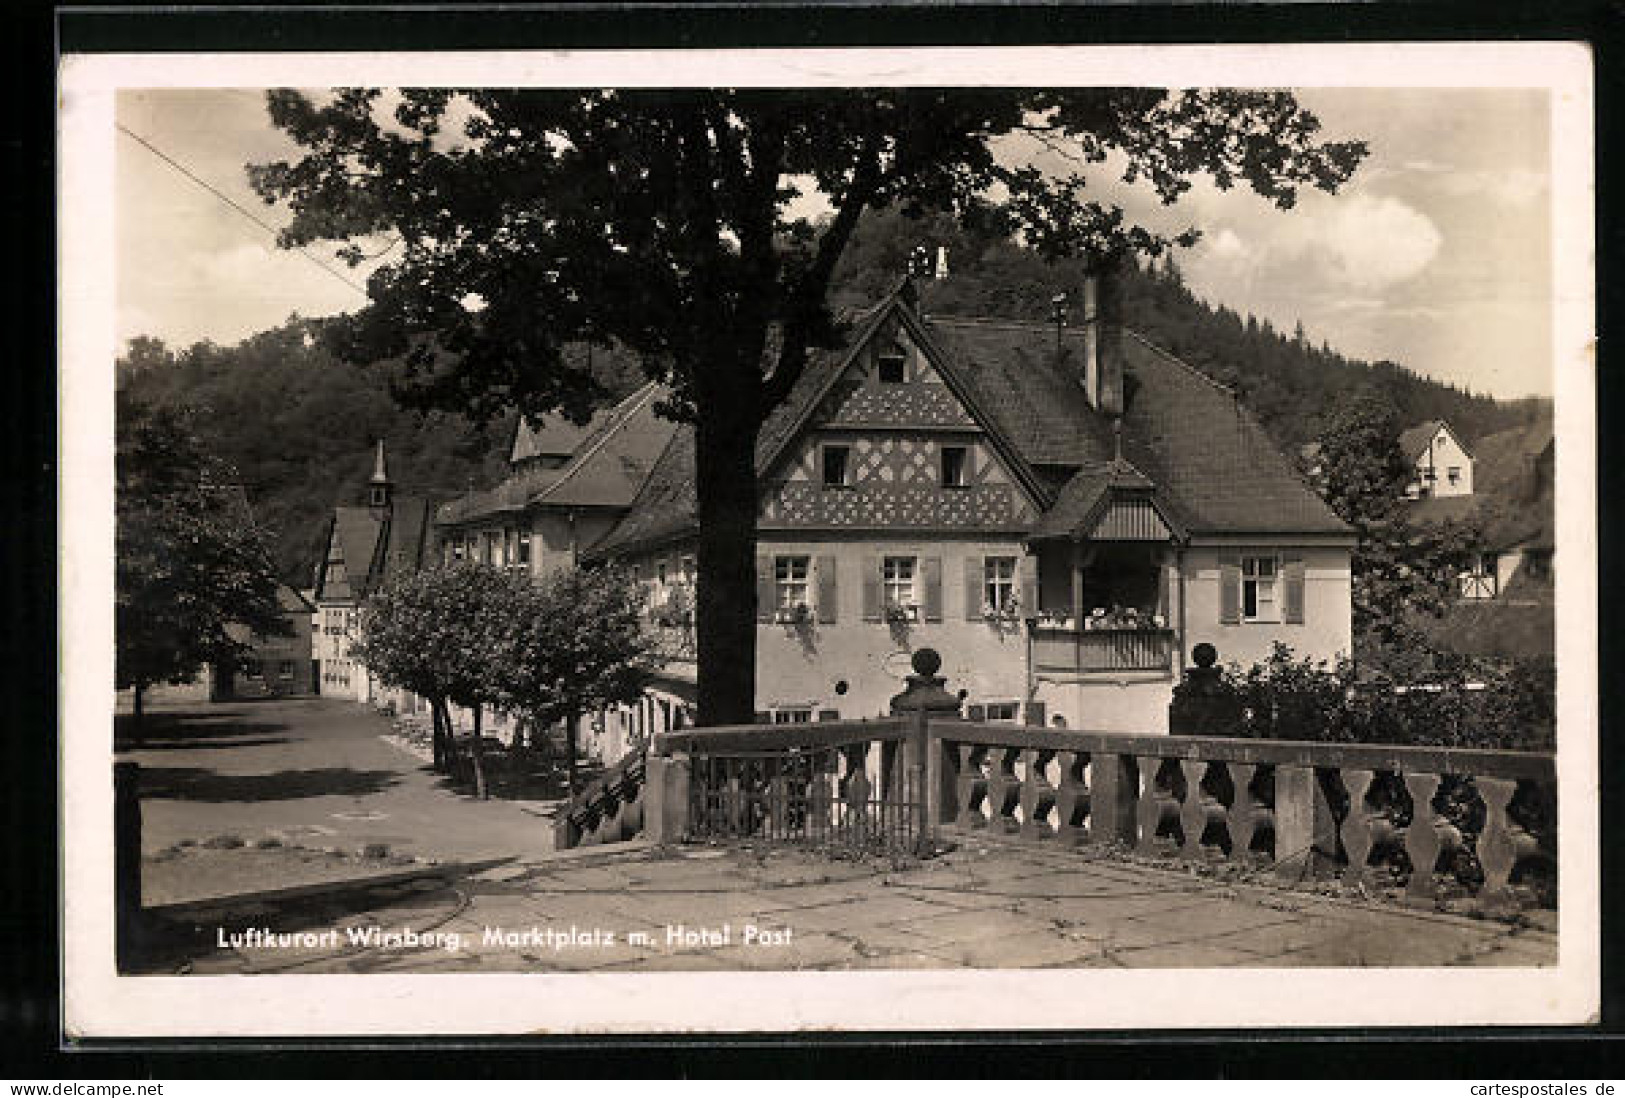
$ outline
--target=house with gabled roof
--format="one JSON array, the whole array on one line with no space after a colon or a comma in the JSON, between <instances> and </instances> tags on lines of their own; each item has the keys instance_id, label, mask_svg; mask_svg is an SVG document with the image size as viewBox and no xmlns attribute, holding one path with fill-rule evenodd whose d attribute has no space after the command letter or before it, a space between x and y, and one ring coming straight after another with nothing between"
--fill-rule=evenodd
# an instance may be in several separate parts
<instances>
[{"instance_id":1,"label":"house with gabled roof","mask_svg":"<svg viewBox=\"0 0 1625 1098\"><path fill-rule=\"evenodd\" d=\"M1447 422L1441 419L1426 421L1400 433L1399 446L1406 460L1415 471L1413 480L1406 488L1408 498L1448 498L1470 496L1474 493L1474 457Z\"/></svg>"},{"instance_id":2,"label":"house with gabled roof","mask_svg":"<svg viewBox=\"0 0 1625 1098\"><path fill-rule=\"evenodd\" d=\"M849 321L845 344L815 355L789 396L764 425L758 441L758 720L789 722L882 715L918 647L934 647L972 718L1109 730L1165 731L1168 703L1193 645L1211 642L1224 661L1255 662L1281 640L1303 655L1330 658L1352 651L1350 559L1354 533L1308 488L1231 392L1114 321L1112 286L1090 285L1082 328L929 315L907 280L894 293ZM587 556L629 562L646 577L656 607L679 601L696 536L693 437L687 427L675 431L625 514ZM662 679L663 698L679 706L693 698L692 664L678 658ZM659 629L681 635L687 623L656 611Z\"/></svg>"},{"instance_id":3,"label":"house with gabled roof","mask_svg":"<svg viewBox=\"0 0 1625 1098\"><path fill-rule=\"evenodd\" d=\"M376 444L374 470L368 482L365 506L337 506L328 524L322 556L317 565L312 600L315 604L314 651L318 693L369 702L381 695L378 686L351 652L362 605L368 596L395 576L419 569L429 558L434 545L429 502L421 497L397 496L387 470L383 439Z\"/></svg>"}]
</instances>

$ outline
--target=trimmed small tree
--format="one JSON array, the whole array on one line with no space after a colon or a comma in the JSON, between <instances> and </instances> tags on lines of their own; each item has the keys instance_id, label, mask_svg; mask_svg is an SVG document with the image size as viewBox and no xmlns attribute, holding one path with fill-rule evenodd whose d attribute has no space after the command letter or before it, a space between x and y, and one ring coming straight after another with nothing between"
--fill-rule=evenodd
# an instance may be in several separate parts
<instances>
[{"instance_id":1,"label":"trimmed small tree","mask_svg":"<svg viewBox=\"0 0 1625 1098\"><path fill-rule=\"evenodd\" d=\"M654 639L643 620L644 596L630 572L614 567L564 570L528 586L505 619L508 626L497 660L502 705L544 727L561 720L566 728L569 791L577 792L578 721L583 714L639 699L658 664Z\"/></svg>"},{"instance_id":2,"label":"trimmed small tree","mask_svg":"<svg viewBox=\"0 0 1625 1098\"><path fill-rule=\"evenodd\" d=\"M363 616L356 656L384 683L413 691L429 699L435 714L438 766L447 764L451 756L452 723L448 702L467 708L473 713L472 754L476 797L489 796L483 746L483 708L501 702L502 691L499 673L504 639L511 633L511 619L530 592L526 579L480 564L459 563L406 575L372 597Z\"/></svg>"}]
</instances>

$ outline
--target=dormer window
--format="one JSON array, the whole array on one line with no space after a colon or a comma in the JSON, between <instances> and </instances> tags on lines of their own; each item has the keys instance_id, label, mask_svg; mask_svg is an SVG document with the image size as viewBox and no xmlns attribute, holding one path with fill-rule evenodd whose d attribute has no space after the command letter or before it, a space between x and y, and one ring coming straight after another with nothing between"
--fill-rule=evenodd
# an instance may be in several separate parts
<instances>
[{"instance_id":1,"label":"dormer window","mask_svg":"<svg viewBox=\"0 0 1625 1098\"><path fill-rule=\"evenodd\" d=\"M822 453L822 484L827 488L850 487L850 447L843 445L824 445Z\"/></svg>"},{"instance_id":2,"label":"dormer window","mask_svg":"<svg viewBox=\"0 0 1625 1098\"><path fill-rule=\"evenodd\" d=\"M901 347L894 345L879 354L877 361L878 380L882 383L891 384L902 384L905 380L906 353Z\"/></svg>"},{"instance_id":3,"label":"dormer window","mask_svg":"<svg viewBox=\"0 0 1625 1098\"><path fill-rule=\"evenodd\" d=\"M967 486L967 448L962 446L944 446L941 451L941 470L942 486L952 488L962 488Z\"/></svg>"}]
</instances>

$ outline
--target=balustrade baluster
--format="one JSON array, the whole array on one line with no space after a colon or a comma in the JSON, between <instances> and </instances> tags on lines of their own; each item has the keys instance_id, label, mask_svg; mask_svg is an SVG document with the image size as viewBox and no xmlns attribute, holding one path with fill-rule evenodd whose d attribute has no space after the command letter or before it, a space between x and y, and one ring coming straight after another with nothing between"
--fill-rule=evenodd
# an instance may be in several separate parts
<instances>
[{"instance_id":1,"label":"balustrade baluster","mask_svg":"<svg viewBox=\"0 0 1625 1098\"><path fill-rule=\"evenodd\" d=\"M981 769L988 749L969 744L959 744L959 761L954 821L961 827L979 827L988 826L979 808L988 796L988 780Z\"/></svg>"},{"instance_id":2,"label":"balustrade baluster","mask_svg":"<svg viewBox=\"0 0 1625 1098\"><path fill-rule=\"evenodd\" d=\"M1055 796L1056 814L1056 837L1061 844L1068 847L1078 845L1086 839L1085 822L1089 808L1090 795L1085 779L1084 771L1089 762L1088 753L1073 751L1057 752L1059 779Z\"/></svg>"},{"instance_id":3,"label":"balustrade baluster","mask_svg":"<svg viewBox=\"0 0 1625 1098\"><path fill-rule=\"evenodd\" d=\"M1513 906L1510 879L1520 851L1515 828L1506 811L1517 788L1516 780L1480 778L1474 782L1485 809L1485 820L1477 842L1476 853L1485 877L1478 898L1481 909L1494 912Z\"/></svg>"},{"instance_id":4,"label":"balustrade baluster","mask_svg":"<svg viewBox=\"0 0 1625 1098\"><path fill-rule=\"evenodd\" d=\"M1374 815L1366 804L1366 798L1375 773L1368 769L1343 768L1339 773L1349 797L1348 811L1340 831L1341 840L1348 859L1343 884L1346 889L1369 890L1372 884L1368 862L1375 840L1373 821Z\"/></svg>"},{"instance_id":5,"label":"balustrade baluster","mask_svg":"<svg viewBox=\"0 0 1625 1098\"><path fill-rule=\"evenodd\" d=\"M990 829L1004 833L1016 833L1019 829L1019 824L1014 818L1014 810L1018 802L1021 781L1014 774L1014 761L1021 749L998 746L989 749L988 796L988 825Z\"/></svg>"},{"instance_id":6,"label":"balustrade baluster","mask_svg":"<svg viewBox=\"0 0 1625 1098\"><path fill-rule=\"evenodd\" d=\"M1269 810L1259 803L1252 793L1251 786L1258 769L1257 764L1229 762L1227 768L1234 791L1232 802L1226 813L1225 822L1231 844L1231 859L1246 861L1258 829L1270 816Z\"/></svg>"},{"instance_id":7,"label":"balustrade baluster","mask_svg":"<svg viewBox=\"0 0 1625 1098\"><path fill-rule=\"evenodd\" d=\"M1435 872L1441 851L1446 844L1442 830L1451 827L1432 805L1442 778L1436 773L1405 773L1403 779L1412 803L1412 819L1405 836L1405 849L1411 864L1411 874L1406 889L1407 901L1432 905L1438 894Z\"/></svg>"},{"instance_id":8,"label":"balustrade baluster","mask_svg":"<svg viewBox=\"0 0 1625 1098\"><path fill-rule=\"evenodd\" d=\"M1136 820L1138 833L1137 852L1143 855L1156 854L1156 835L1165 819L1175 818L1178 810L1175 797L1159 788L1158 775L1164 760L1155 756L1138 756L1139 785L1136 806Z\"/></svg>"},{"instance_id":9,"label":"balustrade baluster","mask_svg":"<svg viewBox=\"0 0 1625 1098\"><path fill-rule=\"evenodd\" d=\"M1180 855L1189 860L1200 860L1204 857L1203 837L1208 821L1208 813L1211 802L1205 795L1201 787L1201 782L1206 773L1208 765L1203 759L1182 759L1179 763L1185 779L1186 790L1184 799L1180 806L1180 819L1183 838Z\"/></svg>"},{"instance_id":10,"label":"balustrade baluster","mask_svg":"<svg viewBox=\"0 0 1625 1098\"><path fill-rule=\"evenodd\" d=\"M1049 782L1045 772L1049 762L1056 756L1053 750L1027 748L1022 751L1023 772L1021 794L1022 819L1020 833L1023 838L1040 840L1055 834L1055 829L1044 818L1056 803L1056 789Z\"/></svg>"}]
</instances>

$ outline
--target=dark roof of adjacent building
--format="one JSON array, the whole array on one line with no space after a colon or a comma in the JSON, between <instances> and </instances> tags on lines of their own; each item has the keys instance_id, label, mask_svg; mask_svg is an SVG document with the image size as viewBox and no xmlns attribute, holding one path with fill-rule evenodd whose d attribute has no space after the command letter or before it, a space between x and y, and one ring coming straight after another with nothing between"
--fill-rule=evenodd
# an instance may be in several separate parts
<instances>
[{"instance_id":1,"label":"dark roof of adjacent building","mask_svg":"<svg viewBox=\"0 0 1625 1098\"><path fill-rule=\"evenodd\" d=\"M464 495L439 507L434 519L438 525L459 525L544 506L625 508L632 503L675 431L677 424L656 414L655 408L666 391L649 383L611 408L597 414L579 434L568 462L557 468L520 468L493 488ZM562 431L540 446L562 445Z\"/></svg>"},{"instance_id":2,"label":"dark roof of adjacent building","mask_svg":"<svg viewBox=\"0 0 1625 1098\"><path fill-rule=\"evenodd\" d=\"M399 575L412 572L423 566L433 547L429 531L430 503L423 498L395 496L387 510L376 510L370 507L340 506L335 508L329 537L336 540L344 558L346 581L341 585L327 583L325 560L320 564L316 596L321 599L363 598L373 590Z\"/></svg>"},{"instance_id":3,"label":"dark roof of adjacent building","mask_svg":"<svg viewBox=\"0 0 1625 1098\"><path fill-rule=\"evenodd\" d=\"M1317 534L1347 536L1351 531L1303 481L1232 392L1136 334L1125 331L1122 345L1126 377L1121 456L1109 419L1092 407L1077 380L1085 344L1081 331L1064 331L1058 355L1055 328L1041 324L971 318L919 317L904 307L904 318L940 368L944 381L987 430L989 441L1046 510L1034 534L1064 533L1093 511L1108 488L1150 489L1160 509L1187 534ZM593 551L602 554L686 535L696 523L692 432L686 427L673 436L624 519ZM896 294L885 304L847 317L849 338L841 348L815 353L785 402L769 417L758 436L757 471L765 475L781 453L810 424L822 399L872 333Z\"/></svg>"},{"instance_id":4,"label":"dark roof of adjacent building","mask_svg":"<svg viewBox=\"0 0 1625 1098\"><path fill-rule=\"evenodd\" d=\"M1400 449L1406 458L1413 461L1425 451L1439 430L1444 425L1442 420L1434 419L1413 426L1402 431L1398 440Z\"/></svg>"}]
</instances>

